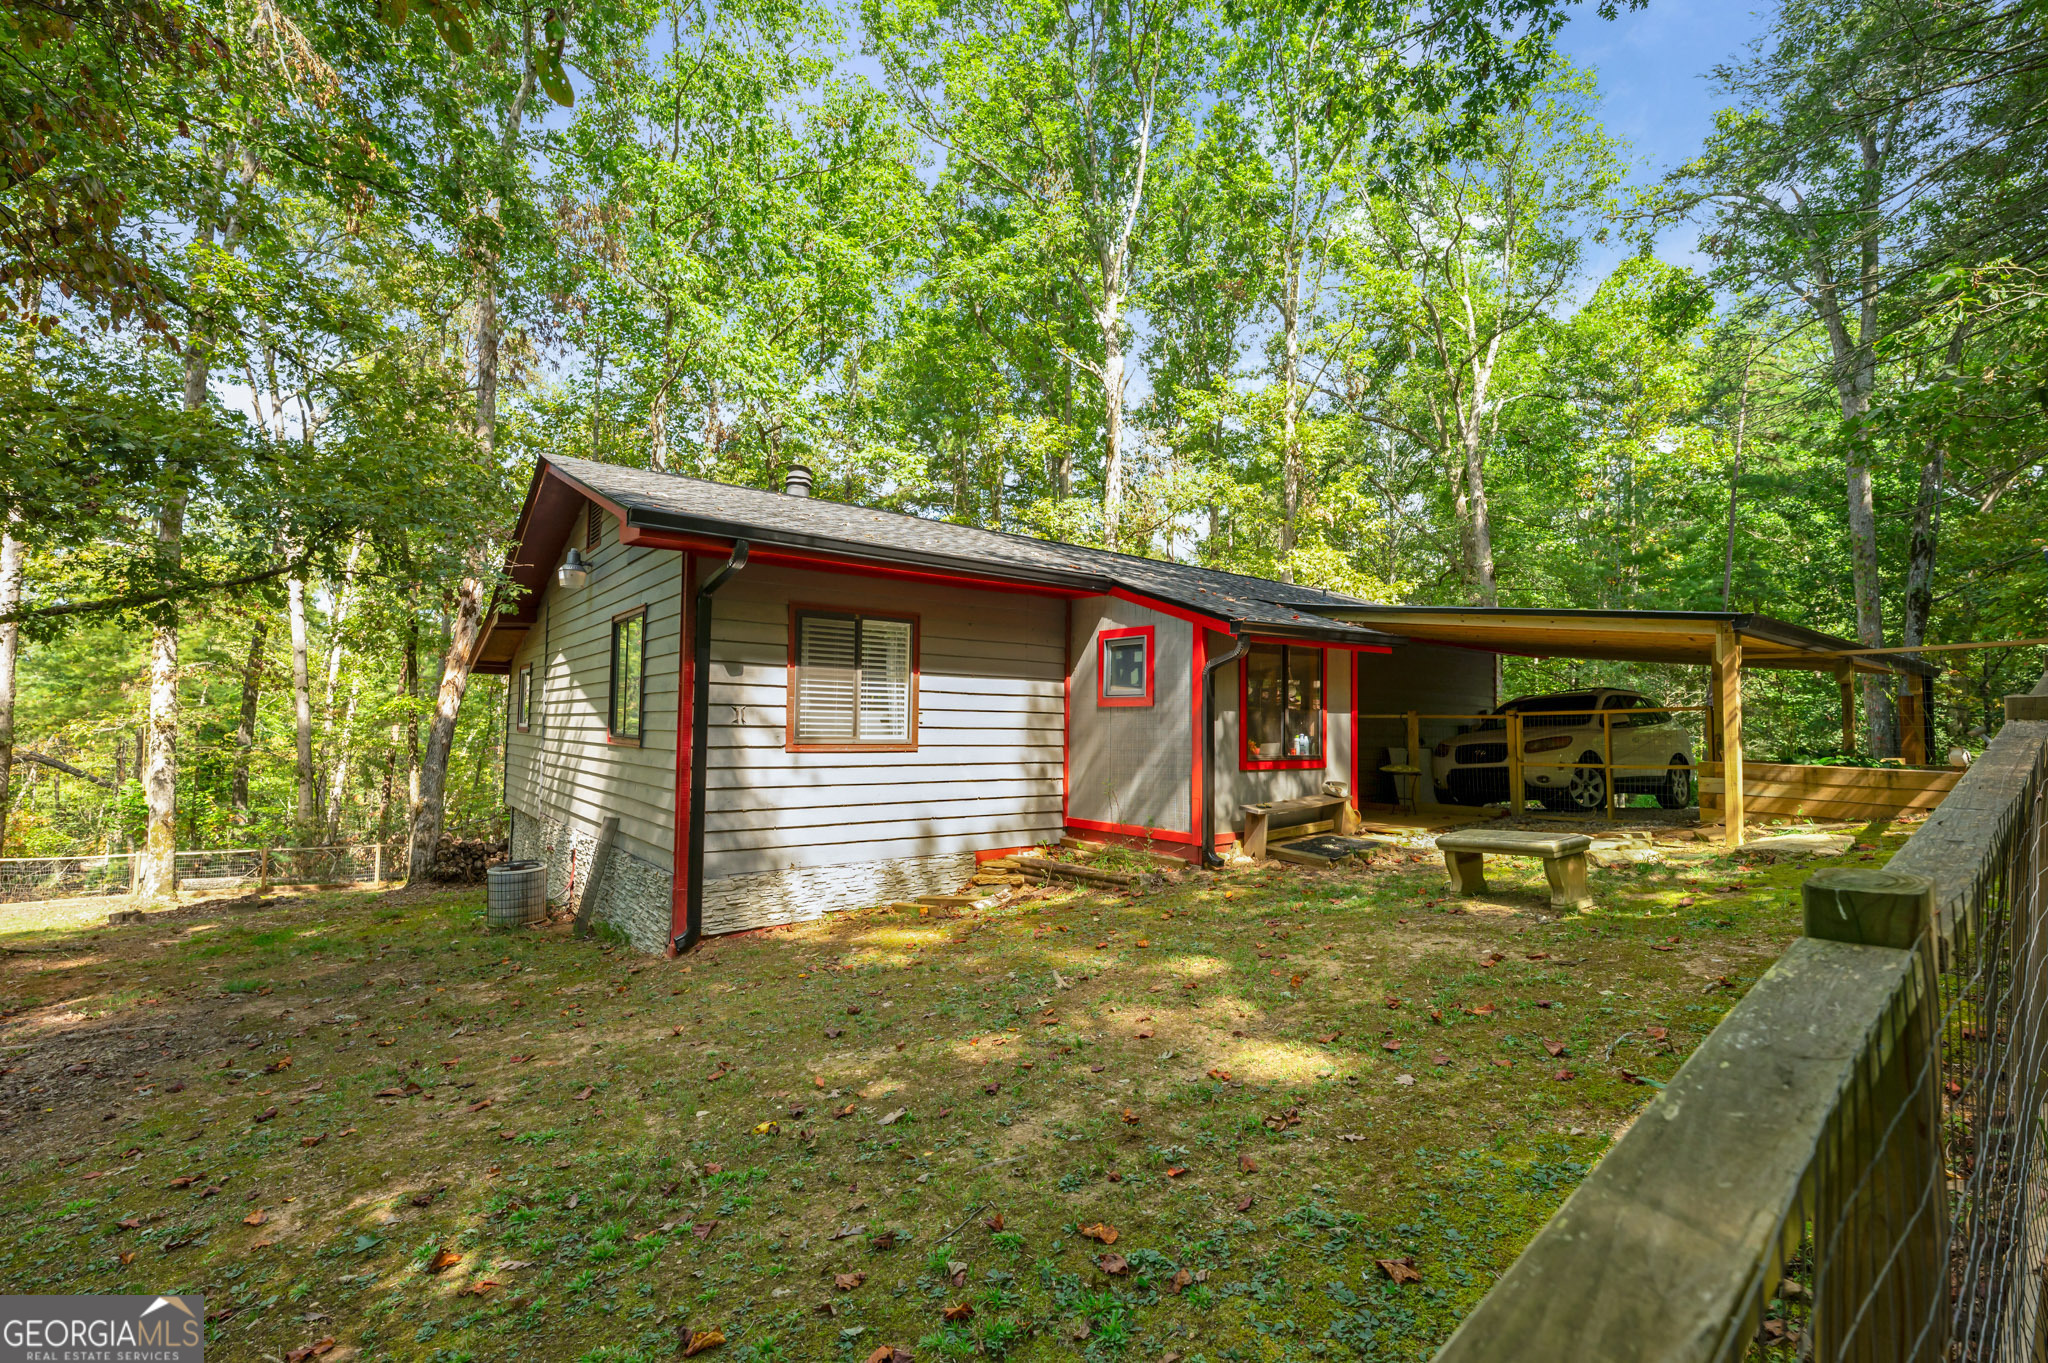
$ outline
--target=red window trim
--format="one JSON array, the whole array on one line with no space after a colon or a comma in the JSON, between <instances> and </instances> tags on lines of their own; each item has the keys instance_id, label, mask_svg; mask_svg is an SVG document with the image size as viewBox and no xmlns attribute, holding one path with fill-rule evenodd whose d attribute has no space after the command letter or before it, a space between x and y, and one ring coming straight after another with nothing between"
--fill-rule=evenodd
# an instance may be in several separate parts
<instances>
[{"instance_id":1,"label":"red window trim","mask_svg":"<svg viewBox=\"0 0 2048 1363\"><path fill-rule=\"evenodd\" d=\"M916 752L919 747L919 722L921 706L921 617L919 613L870 610L838 604L791 602L788 607L787 659L785 685L785 751L795 753ZM795 739L797 724L797 676L800 615L805 612L859 616L908 622L912 626L909 686L909 741L903 742L798 743Z\"/></svg>"},{"instance_id":2,"label":"red window trim","mask_svg":"<svg viewBox=\"0 0 2048 1363\"><path fill-rule=\"evenodd\" d=\"M1155 626L1140 626L1102 631L1098 636L1098 705L1102 707L1151 707L1154 702L1154 680L1156 657ZM1111 696L1107 694L1107 647L1112 640L1140 637L1145 641L1144 691L1140 696Z\"/></svg>"},{"instance_id":3,"label":"red window trim","mask_svg":"<svg viewBox=\"0 0 2048 1363\"><path fill-rule=\"evenodd\" d=\"M1250 756L1246 722L1248 707L1248 672L1249 650L1237 660L1239 680L1238 737L1237 743L1240 771L1302 770L1320 769L1327 766L1329 749L1329 650L1319 645L1275 642L1266 646L1312 650L1322 655L1319 694L1319 754L1310 758L1259 759Z\"/></svg>"}]
</instances>

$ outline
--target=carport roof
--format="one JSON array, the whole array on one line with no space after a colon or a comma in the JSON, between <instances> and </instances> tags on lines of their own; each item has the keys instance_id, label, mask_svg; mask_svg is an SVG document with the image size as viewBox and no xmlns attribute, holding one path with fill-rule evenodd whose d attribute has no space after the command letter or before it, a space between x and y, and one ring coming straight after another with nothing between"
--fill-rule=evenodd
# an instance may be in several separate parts
<instances>
[{"instance_id":1,"label":"carport roof","mask_svg":"<svg viewBox=\"0 0 2048 1363\"><path fill-rule=\"evenodd\" d=\"M1320 608L1324 615L1381 629L1418 642L1437 643L1517 655L1696 664L1712 663L1715 637L1722 627L1731 625L1741 640L1744 666L1834 672L1845 668L1868 673L1911 672L1930 677L1940 670L1934 663L1903 656L1856 657L1854 642L1760 614L1739 612L1455 607L1332 604Z\"/></svg>"}]
</instances>

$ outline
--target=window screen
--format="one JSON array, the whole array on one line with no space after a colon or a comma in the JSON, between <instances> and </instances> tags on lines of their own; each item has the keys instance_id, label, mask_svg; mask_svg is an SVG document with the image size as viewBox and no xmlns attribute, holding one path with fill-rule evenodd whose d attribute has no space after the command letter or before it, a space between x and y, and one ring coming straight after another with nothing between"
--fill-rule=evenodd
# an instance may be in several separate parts
<instances>
[{"instance_id":1,"label":"window screen","mask_svg":"<svg viewBox=\"0 0 2048 1363\"><path fill-rule=\"evenodd\" d=\"M641 611L613 620L611 654L609 732L613 738L637 740L641 737L643 693L645 612Z\"/></svg>"},{"instance_id":2,"label":"window screen","mask_svg":"<svg viewBox=\"0 0 2048 1363\"><path fill-rule=\"evenodd\" d=\"M520 669L516 680L514 694L514 723L516 728L523 730L530 728L531 714L533 667L529 664Z\"/></svg>"},{"instance_id":3,"label":"window screen","mask_svg":"<svg viewBox=\"0 0 2048 1363\"><path fill-rule=\"evenodd\" d=\"M1322 760L1323 754L1323 652L1319 649L1272 645L1252 645L1244 660L1244 758L1253 762Z\"/></svg>"},{"instance_id":4,"label":"window screen","mask_svg":"<svg viewBox=\"0 0 2048 1363\"><path fill-rule=\"evenodd\" d=\"M797 744L865 744L904 745L913 742L914 623L907 619L802 611L796 617L793 741Z\"/></svg>"},{"instance_id":5,"label":"window screen","mask_svg":"<svg viewBox=\"0 0 2048 1363\"><path fill-rule=\"evenodd\" d=\"M1102 671L1101 697L1105 699L1146 700L1150 698L1150 633L1133 632L1103 638L1101 663Z\"/></svg>"}]
</instances>

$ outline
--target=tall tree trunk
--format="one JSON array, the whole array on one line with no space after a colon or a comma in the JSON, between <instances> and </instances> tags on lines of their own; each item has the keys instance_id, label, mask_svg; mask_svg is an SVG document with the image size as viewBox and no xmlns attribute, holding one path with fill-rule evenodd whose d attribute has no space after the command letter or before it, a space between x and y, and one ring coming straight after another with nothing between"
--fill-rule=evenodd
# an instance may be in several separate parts
<instances>
[{"instance_id":1,"label":"tall tree trunk","mask_svg":"<svg viewBox=\"0 0 2048 1363\"><path fill-rule=\"evenodd\" d=\"M6 838L14 748L14 724L19 633L18 622L11 619L0 619L0 857L5 855ZM0 617L10 616L21 607L25 551L23 543L10 534L0 534Z\"/></svg>"},{"instance_id":2,"label":"tall tree trunk","mask_svg":"<svg viewBox=\"0 0 2048 1363\"><path fill-rule=\"evenodd\" d=\"M1283 388L1282 427L1283 456L1282 479L1282 511L1279 540L1279 580L1290 582L1294 580L1290 557L1298 541L1298 523L1301 510L1303 473L1298 427L1299 385L1299 265L1290 246L1284 265L1287 271L1282 306L1283 340L1282 378Z\"/></svg>"},{"instance_id":3,"label":"tall tree trunk","mask_svg":"<svg viewBox=\"0 0 2048 1363\"><path fill-rule=\"evenodd\" d=\"M1103 491L1103 525L1106 546L1112 551L1119 548L1124 470L1122 445L1124 386L1124 358L1121 344L1118 290L1113 287L1106 288L1104 302L1098 320L1103 350L1102 382L1105 428Z\"/></svg>"},{"instance_id":4,"label":"tall tree trunk","mask_svg":"<svg viewBox=\"0 0 2048 1363\"><path fill-rule=\"evenodd\" d=\"M300 846L312 845L319 817L317 784L313 756L305 582L295 575L287 583L287 607L292 657L296 763L295 836Z\"/></svg>"},{"instance_id":5,"label":"tall tree trunk","mask_svg":"<svg viewBox=\"0 0 2048 1363\"><path fill-rule=\"evenodd\" d=\"M400 684L406 703L404 724L407 756L407 818L409 822L420 798L421 731L417 701L419 688L419 627L417 613L412 613L408 620Z\"/></svg>"},{"instance_id":6,"label":"tall tree trunk","mask_svg":"<svg viewBox=\"0 0 2048 1363\"><path fill-rule=\"evenodd\" d=\"M1073 366L1069 362L1065 367L1065 380L1062 407L1061 425L1062 437L1056 454L1055 485L1058 497L1063 500L1070 499L1074 494L1073 391Z\"/></svg>"},{"instance_id":7,"label":"tall tree trunk","mask_svg":"<svg viewBox=\"0 0 2048 1363\"><path fill-rule=\"evenodd\" d=\"M1907 645L1924 643L1933 603L1933 583L1940 524L1940 502L1945 480L1946 441L1938 433L1925 443L1908 552L1907 574L1901 642ZM1954 375L1960 367L1971 324L1965 320L1955 327L1945 354L1944 379Z\"/></svg>"},{"instance_id":8,"label":"tall tree trunk","mask_svg":"<svg viewBox=\"0 0 2048 1363\"><path fill-rule=\"evenodd\" d=\"M1476 419L1462 436L1463 490L1469 532L1467 543L1470 560L1468 567L1478 605L1491 608L1498 606L1498 597L1489 508L1484 479L1484 451L1481 431Z\"/></svg>"},{"instance_id":9,"label":"tall tree trunk","mask_svg":"<svg viewBox=\"0 0 2048 1363\"><path fill-rule=\"evenodd\" d=\"M142 756L147 833L136 876L137 895L147 903L175 902L176 893L177 806L176 797L177 767L176 746L179 721L179 612L175 600L160 604L152 632L146 753ZM179 479L160 509L156 528L158 560L165 572L164 587L175 587L175 575L182 566L184 520L189 494ZM208 396L210 343L195 333L184 352L183 408L188 414L204 410ZM201 234L210 244L212 232Z\"/></svg>"},{"instance_id":10,"label":"tall tree trunk","mask_svg":"<svg viewBox=\"0 0 2048 1363\"><path fill-rule=\"evenodd\" d=\"M443 829L447 769L457 719L486 610L483 551L477 550L458 590L455 614L420 772L419 790L412 814L408 879L423 879ZM475 438L487 455L494 450L501 332L497 311L496 259L484 259L478 263L478 304L474 343L477 367ZM499 147L500 163L509 163L520 133L524 111L536 87L536 74L532 52L532 20L526 20L528 57L520 86L509 111ZM485 210L494 221L501 212L499 201L492 197Z\"/></svg>"},{"instance_id":11,"label":"tall tree trunk","mask_svg":"<svg viewBox=\"0 0 2048 1363\"><path fill-rule=\"evenodd\" d=\"M470 675L469 664L481 631L484 613L483 584L478 578L465 578L459 591L456 611L421 770L421 792L412 825L408 862L408 879L423 880L443 830L446 779L457 717Z\"/></svg>"},{"instance_id":12,"label":"tall tree trunk","mask_svg":"<svg viewBox=\"0 0 2048 1363\"><path fill-rule=\"evenodd\" d=\"M260 619L254 625L243 677L240 715L236 740L236 756L232 782L232 805L237 822L246 822L249 811L249 775L255 737L264 648L267 640L268 622Z\"/></svg>"}]
</instances>

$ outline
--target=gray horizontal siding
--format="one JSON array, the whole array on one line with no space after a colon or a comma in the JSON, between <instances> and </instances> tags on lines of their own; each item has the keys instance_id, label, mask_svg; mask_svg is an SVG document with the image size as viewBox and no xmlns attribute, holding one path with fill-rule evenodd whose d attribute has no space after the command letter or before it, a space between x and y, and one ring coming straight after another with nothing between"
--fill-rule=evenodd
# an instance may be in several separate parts
<instances>
[{"instance_id":1,"label":"gray horizontal siding","mask_svg":"<svg viewBox=\"0 0 2048 1363\"><path fill-rule=\"evenodd\" d=\"M568 592L550 583L537 620L512 662L514 682L521 667L535 664L536 714L531 733L511 733L507 745L508 802L518 813L561 820L594 833L611 814L620 817L620 849L658 866L674 863L675 752L681 637L681 554L618 545L615 526L607 517L600 549L586 555L593 567L586 587ZM643 604L647 609L642 737L639 747L610 743L607 738L609 655L613 615ZM581 516L571 542L582 547Z\"/></svg>"},{"instance_id":2,"label":"gray horizontal siding","mask_svg":"<svg viewBox=\"0 0 2048 1363\"><path fill-rule=\"evenodd\" d=\"M1061 830L1060 787L1064 723L1064 606L1056 599L753 564L715 597L709 688L705 865L706 880L940 855L1056 838ZM788 628L790 604L919 616L918 747L910 752L794 753L786 751Z\"/></svg>"}]
</instances>

